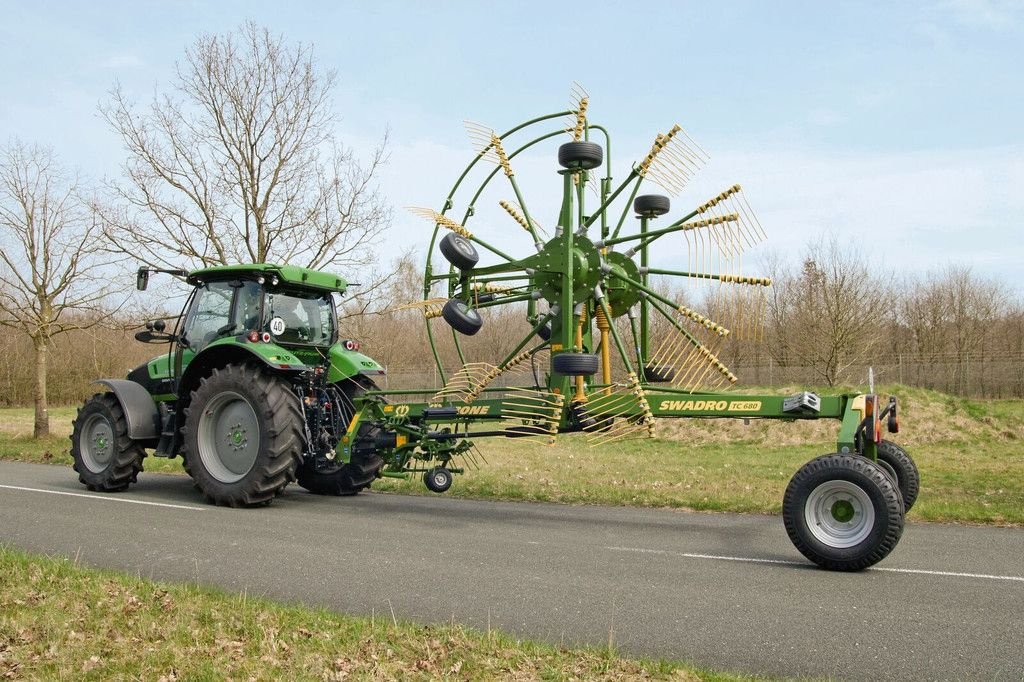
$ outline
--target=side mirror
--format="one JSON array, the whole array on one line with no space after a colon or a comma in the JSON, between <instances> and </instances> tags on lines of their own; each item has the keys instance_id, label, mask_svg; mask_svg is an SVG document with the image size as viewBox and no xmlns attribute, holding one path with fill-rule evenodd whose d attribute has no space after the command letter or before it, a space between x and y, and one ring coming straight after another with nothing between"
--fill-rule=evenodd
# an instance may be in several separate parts
<instances>
[{"instance_id":1,"label":"side mirror","mask_svg":"<svg viewBox=\"0 0 1024 682\"><path fill-rule=\"evenodd\" d=\"M144 267L140 267L137 272L137 290L142 291L146 290L148 285L149 275L150 274L148 269Z\"/></svg>"},{"instance_id":2,"label":"side mirror","mask_svg":"<svg viewBox=\"0 0 1024 682\"><path fill-rule=\"evenodd\" d=\"M147 321L144 326L144 329L135 334L135 339L141 342L150 344L163 343L168 343L175 339L173 334L166 333L166 321L158 319L153 321Z\"/></svg>"}]
</instances>

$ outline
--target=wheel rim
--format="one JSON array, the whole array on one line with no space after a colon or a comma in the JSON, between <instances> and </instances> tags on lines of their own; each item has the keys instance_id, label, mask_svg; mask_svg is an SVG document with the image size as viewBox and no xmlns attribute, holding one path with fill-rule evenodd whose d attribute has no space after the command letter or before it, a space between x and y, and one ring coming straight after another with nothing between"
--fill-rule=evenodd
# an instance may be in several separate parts
<instances>
[{"instance_id":1,"label":"wheel rim","mask_svg":"<svg viewBox=\"0 0 1024 682\"><path fill-rule=\"evenodd\" d=\"M79 446L83 462L89 471L96 473L101 473L108 467L113 457L114 441L113 430L107 418L100 414L93 414L88 417L83 425Z\"/></svg>"},{"instance_id":2,"label":"wheel rim","mask_svg":"<svg viewBox=\"0 0 1024 682\"><path fill-rule=\"evenodd\" d=\"M447 480L447 475L443 472L439 471L435 471L432 475L434 486L438 488L442 487L446 484Z\"/></svg>"},{"instance_id":3,"label":"wheel rim","mask_svg":"<svg viewBox=\"0 0 1024 682\"><path fill-rule=\"evenodd\" d=\"M873 504L867 492L859 486L849 481L834 480L823 483L814 489L808 498L804 508L806 524L812 535L823 544L835 548L850 548L862 542L869 536L874 525L875 515Z\"/></svg>"},{"instance_id":4,"label":"wheel rim","mask_svg":"<svg viewBox=\"0 0 1024 682\"><path fill-rule=\"evenodd\" d=\"M199 455L205 468L214 478L223 483L234 483L245 477L253 467L259 452L260 444L259 420L251 404L240 394L228 391L217 395L209 403L201 416L197 434Z\"/></svg>"}]
</instances>

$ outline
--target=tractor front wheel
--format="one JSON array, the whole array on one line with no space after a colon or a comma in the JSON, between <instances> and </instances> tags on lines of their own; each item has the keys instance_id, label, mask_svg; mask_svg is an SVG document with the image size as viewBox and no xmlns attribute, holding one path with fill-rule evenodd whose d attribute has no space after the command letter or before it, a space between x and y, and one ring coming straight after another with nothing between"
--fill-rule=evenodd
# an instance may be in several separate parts
<instances>
[{"instance_id":1,"label":"tractor front wheel","mask_svg":"<svg viewBox=\"0 0 1024 682\"><path fill-rule=\"evenodd\" d=\"M127 421L119 400L111 393L93 395L79 410L73 425L71 454L74 460L74 470L79 473L79 480L90 490L102 492L113 492L123 490L136 481L138 473L143 470L144 449L127 435Z\"/></svg>"},{"instance_id":2,"label":"tractor front wheel","mask_svg":"<svg viewBox=\"0 0 1024 682\"><path fill-rule=\"evenodd\" d=\"M211 503L234 507L246 507L267 504L293 480L303 452L303 417L297 397L285 380L252 366L242 365L226 365L204 378L197 389L192 392L190 405L185 411L184 466L198 488Z\"/></svg>"},{"instance_id":3,"label":"tractor front wheel","mask_svg":"<svg viewBox=\"0 0 1024 682\"><path fill-rule=\"evenodd\" d=\"M831 570L852 571L864 569L880 561L888 555L898 542L904 527L903 501L898 489L885 470L869 459L853 455L833 454L819 457L807 463L792 478L785 493L783 504L783 518L788 535L798 550L815 564Z\"/></svg>"}]
</instances>

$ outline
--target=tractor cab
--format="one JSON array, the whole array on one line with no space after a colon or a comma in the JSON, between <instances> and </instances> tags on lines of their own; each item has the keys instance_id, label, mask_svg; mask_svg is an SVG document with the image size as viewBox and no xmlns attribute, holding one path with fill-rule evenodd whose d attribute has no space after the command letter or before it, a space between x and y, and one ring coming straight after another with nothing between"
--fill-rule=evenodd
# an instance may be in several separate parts
<instances>
[{"instance_id":1,"label":"tractor cab","mask_svg":"<svg viewBox=\"0 0 1024 682\"><path fill-rule=\"evenodd\" d=\"M276 285L263 276L252 273L247 277L236 277L199 281L186 312L177 341L183 347L197 353L220 339L238 337L252 343L273 343L284 346L311 346L330 347L337 339L336 311L332 291L291 288L279 281Z\"/></svg>"}]
</instances>

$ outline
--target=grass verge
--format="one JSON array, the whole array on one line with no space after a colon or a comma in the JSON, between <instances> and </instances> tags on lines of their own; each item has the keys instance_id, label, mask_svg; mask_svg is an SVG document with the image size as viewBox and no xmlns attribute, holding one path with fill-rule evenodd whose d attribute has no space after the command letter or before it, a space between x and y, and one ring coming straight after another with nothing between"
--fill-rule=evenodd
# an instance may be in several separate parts
<instances>
[{"instance_id":1,"label":"grass verge","mask_svg":"<svg viewBox=\"0 0 1024 682\"><path fill-rule=\"evenodd\" d=\"M462 497L591 504L667 507L729 512L779 513L784 490L792 474L812 457L834 451L838 422L829 420L800 422L719 420L677 420L659 419L659 438L591 448L581 434L560 436L555 447L534 446L516 440L484 439L477 443L487 463L459 478L447 494ZM879 390L900 396L903 432L892 438L906 447L920 468L923 489L910 519L1024 526L1024 400L968 400L926 390L895 386ZM0 410L0 458L69 464L67 436L75 410L62 407L52 411L53 437L37 441L30 439L32 421L30 409ZM428 494L421 481L384 479L373 484L375 490L408 494ZM181 472L180 461L151 458L146 458L146 471Z\"/></svg>"},{"instance_id":2,"label":"grass verge","mask_svg":"<svg viewBox=\"0 0 1024 682\"><path fill-rule=\"evenodd\" d=\"M570 649L518 640L493 632L478 632L457 625L423 626L382 618L355 618L297 606L288 606L190 585L172 585L78 567L69 560L32 556L0 545L0 679L142 679L168 681L184 679L318 679L571 679L604 680L633 679L716 680L752 679L694 669L676 663L622 658L610 650Z\"/></svg>"}]
</instances>

